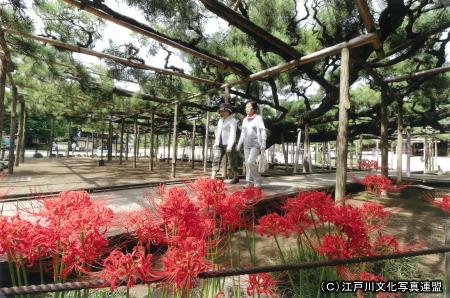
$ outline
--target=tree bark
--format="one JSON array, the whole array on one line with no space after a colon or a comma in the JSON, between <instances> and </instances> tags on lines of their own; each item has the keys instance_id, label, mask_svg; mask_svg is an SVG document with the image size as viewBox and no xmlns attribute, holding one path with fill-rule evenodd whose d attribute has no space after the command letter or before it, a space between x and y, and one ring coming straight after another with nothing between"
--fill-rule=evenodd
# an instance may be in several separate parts
<instances>
[{"instance_id":1,"label":"tree bark","mask_svg":"<svg viewBox=\"0 0 450 298\"><path fill-rule=\"evenodd\" d=\"M173 128L173 132L172 141L173 145L172 152L172 160L171 173L171 177L173 180L176 176L176 172L177 152L177 130L178 112L179 104L175 102L174 109Z\"/></svg>"},{"instance_id":2,"label":"tree bark","mask_svg":"<svg viewBox=\"0 0 450 298\"><path fill-rule=\"evenodd\" d=\"M336 183L335 194L335 199L342 199L345 197L347 177L347 140L348 118L348 108L350 107L349 96L349 48L343 48L341 54L340 79L339 115L339 123L337 141Z\"/></svg>"},{"instance_id":3,"label":"tree bark","mask_svg":"<svg viewBox=\"0 0 450 298\"><path fill-rule=\"evenodd\" d=\"M397 146L396 150L397 156L396 179L396 184L401 184L402 182L402 171L403 139L403 101L401 97L398 101L398 113L397 118L398 116L397 131Z\"/></svg>"},{"instance_id":4,"label":"tree bark","mask_svg":"<svg viewBox=\"0 0 450 298\"><path fill-rule=\"evenodd\" d=\"M151 118L150 135L150 141L149 139L150 145L149 164L149 170L152 171L154 170L154 112L152 108L151 114Z\"/></svg>"},{"instance_id":5,"label":"tree bark","mask_svg":"<svg viewBox=\"0 0 450 298\"><path fill-rule=\"evenodd\" d=\"M10 145L9 149L8 168L8 174L13 174L14 170L14 165L15 157L14 152L15 146L16 124L16 109L17 105L18 97L17 87L12 82L12 99L11 103L10 122Z\"/></svg>"},{"instance_id":6,"label":"tree bark","mask_svg":"<svg viewBox=\"0 0 450 298\"><path fill-rule=\"evenodd\" d=\"M380 142L381 148L381 173L386 177L388 177L388 153L389 149L388 138L388 127L387 104L387 91L385 87L382 87L381 94L380 118L381 125L380 129L381 143Z\"/></svg>"}]
</instances>

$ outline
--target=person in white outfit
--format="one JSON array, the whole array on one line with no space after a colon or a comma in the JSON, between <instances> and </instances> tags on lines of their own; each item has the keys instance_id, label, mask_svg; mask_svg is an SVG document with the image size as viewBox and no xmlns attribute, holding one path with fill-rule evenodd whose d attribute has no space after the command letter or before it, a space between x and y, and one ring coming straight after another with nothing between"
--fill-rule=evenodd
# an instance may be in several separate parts
<instances>
[{"instance_id":1,"label":"person in white outfit","mask_svg":"<svg viewBox=\"0 0 450 298\"><path fill-rule=\"evenodd\" d=\"M239 183L238 170L239 163L238 158L238 154L235 149L237 121L232 114L232 109L230 104L226 103L222 103L219 108L220 117L215 133L215 139L213 149L213 156L212 173L211 178L215 179L221 163L223 156L227 154L233 176L233 177L230 183Z\"/></svg>"},{"instance_id":2,"label":"person in white outfit","mask_svg":"<svg viewBox=\"0 0 450 298\"><path fill-rule=\"evenodd\" d=\"M257 114L257 103L251 100L246 102L246 108L245 110L247 115L242 122L242 129L239 141L237 147L238 152L243 145L244 149L244 153L245 159L247 187L254 185L256 187L261 187L262 180L258 168L256 161L260 153L263 153L266 148L266 138L267 140L266 132L263 120L261 116Z\"/></svg>"}]
</instances>

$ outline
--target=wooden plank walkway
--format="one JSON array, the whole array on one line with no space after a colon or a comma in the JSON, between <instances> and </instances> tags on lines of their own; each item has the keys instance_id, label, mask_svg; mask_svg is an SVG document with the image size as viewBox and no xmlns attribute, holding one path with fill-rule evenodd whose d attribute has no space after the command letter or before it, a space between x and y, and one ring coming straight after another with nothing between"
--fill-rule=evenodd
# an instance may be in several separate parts
<instances>
[{"instance_id":1,"label":"wooden plank walkway","mask_svg":"<svg viewBox=\"0 0 450 298\"><path fill-rule=\"evenodd\" d=\"M283 197L299 191L316 189L333 188L335 184L335 173L323 173L321 174L297 175L270 177L264 178L263 187L262 189L264 198ZM92 197L96 200L104 202L105 205L113 209L114 212L128 212L138 210L146 205L146 197L153 196L155 197L157 188L153 187L151 188L143 188L122 190L93 194ZM0 209L3 215L10 215L15 214L17 210L25 211L28 210L35 210L39 208L39 204L35 201L22 201L18 202L8 202L0 203ZM240 184L231 185L227 185L227 191L232 192L242 190L245 183L241 180ZM356 177L360 178L364 177L364 173L353 173ZM346 183L354 183L350 174ZM187 187L182 184L177 186Z\"/></svg>"}]
</instances>

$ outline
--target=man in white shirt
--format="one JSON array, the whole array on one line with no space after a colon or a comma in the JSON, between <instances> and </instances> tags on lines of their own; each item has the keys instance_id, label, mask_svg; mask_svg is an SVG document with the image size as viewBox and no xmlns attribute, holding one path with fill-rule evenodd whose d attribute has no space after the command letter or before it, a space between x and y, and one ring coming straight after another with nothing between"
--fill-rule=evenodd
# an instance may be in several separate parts
<instances>
[{"instance_id":1,"label":"man in white shirt","mask_svg":"<svg viewBox=\"0 0 450 298\"><path fill-rule=\"evenodd\" d=\"M214 157L213 155L212 173L211 178L215 179L221 163L224 154L227 154L230 166L233 176L231 183L239 183L238 170L239 163L238 158L238 154L235 149L237 123L238 121L232 115L232 109L230 104L226 103L222 103L219 108L219 113L221 117L215 131L215 139L213 148Z\"/></svg>"}]
</instances>

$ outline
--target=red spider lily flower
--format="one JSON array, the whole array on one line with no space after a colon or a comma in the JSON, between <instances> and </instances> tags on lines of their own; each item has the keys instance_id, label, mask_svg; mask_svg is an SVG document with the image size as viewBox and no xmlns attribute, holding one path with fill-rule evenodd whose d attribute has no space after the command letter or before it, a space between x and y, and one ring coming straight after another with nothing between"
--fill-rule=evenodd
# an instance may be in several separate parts
<instances>
[{"instance_id":1,"label":"red spider lily flower","mask_svg":"<svg viewBox=\"0 0 450 298\"><path fill-rule=\"evenodd\" d=\"M197 197L198 201L203 203L207 206L213 206L222 201L225 197L225 185L223 180L216 179L202 178L198 178L195 182L189 185L188 186L192 189L198 193Z\"/></svg>"},{"instance_id":2,"label":"red spider lily flower","mask_svg":"<svg viewBox=\"0 0 450 298\"><path fill-rule=\"evenodd\" d=\"M401 252L400 245L393 235L379 235L375 241L373 246L376 254L384 254L397 253Z\"/></svg>"},{"instance_id":3,"label":"red spider lily flower","mask_svg":"<svg viewBox=\"0 0 450 298\"><path fill-rule=\"evenodd\" d=\"M227 231L228 228L231 232L236 230L236 228L245 226L245 221L243 217L243 213L250 207L246 203L246 201L241 192L235 192L230 195L224 197L222 201L218 203L216 210L216 215L220 216L220 223L223 231Z\"/></svg>"},{"instance_id":4,"label":"red spider lily flower","mask_svg":"<svg viewBox=\"0 0 450 298\"><path fill-rule=\"evenodd\" d=\"M369 238L367 227L365 223L363 222L359 208L356 208L349 205L345 205L343 206L338 206L333 209L333 216L331 219L331 221L335 226L337 228L344 232L348 239L348 247L351 251L351 256L361 256L370 255L372 249Z\"/></svg>"},{"instance_id":5,"label":"red spider lily flower","mask_svg":"<svg viewBox=\"0 0 450 298\"><path fill-rule=\"evenodd\" d=\"M423 198L428 202L434 205L446 213L449 213L450 215L450 196L448 195L444 195L443 194L442 199L439 200L438 196L434 195L436 194L430 193L432 194L425 195Z\"/></svg>"},{"instance_id":6,"label":"red spider lily flower","mask_svg":"<svg viewBox=\"0 0 450 298\"><path fill-rule=\"evenodd\" d=\"M207 251L207 247L206 242L202 239L198 239L191 236L176 242L174 246L170 246L167 252L164 256L162 260L164 267L163 272L163 276L165 276L165 282L172 285L179 289L185 289L190 290L199 273L206 271L211 268L212 264L205 258Z\"/></svg>"},{"instance_id":7,"label":"red spider lily flower","mask_svg":"<svg viewBox=\"0 0 450 298\"><path fill-rule=\"evenodd\" d=\"M373 169L378 170L379 168L378 162L375 160L368 160L364 159L360 161L360 168L363 170L369 170Z\"/></svg>"},{"instance_id":8,"label":"red spider lily flower","mask_svg":"<svg viewBox=\"0 0 450 298\"><path fill-rule=\"evenodd\" d=\"M214 294L214 298L224 298L225 296L224 291L219 291L215 296Z\"/></svg>"},{"instance_id":9,"label":"red spider lily flower","mask_svg":"<svg viewBox=\"0 0 450 298\"><path fill-rule=\"evenodd\" d=\"M387 224L387 220L390 215L390 212L387 212L381 204L370 202L364 204L359 208L361 212L361 216L362 220L366 223L369 230L369 232L376 231Z\"/></svg>"},{"instance_id":10,"label":"red spider lily flower","mask_svg":"<svg viewBox=\"0 0 450 298\"><path fill-rule=\"evenodd\" d=\"M277 283L276 280L274 280L270 274L266 273L260 273L258 274L249 274L247 292L248 295L251 296L255 294L260 295L266 295L270 297L278 297L276 296L273 290Z\"/></svg>"},{"instance_id":11,"label":"red spider lily flower","mask_svg":"<svg viewBox=\"0 0 450 298\"><path fill-rule=\"evenodd\" d=\"M271 236L282 235L287 238L289 237L290 227L286 219L275 213L270 214L266 215L259 218L259 224L256 228L257 232L261 235Z\"/></svg>"},{"instance_id":12,"label":"red spider lily flower","mask_svg":"<svg viewBox=\"0 0 450 298\"><path fill-rule=\"evenodd\" d=\"M325 255L330 259L339 259L350 258L351 254L348 249L348 244L344 237L342 236L325 235L322 239L321 243L322 243L319 249L320 254Z\"/></svg>"},{"instance_id":13,"label":"red spider lily flower","mask_svg":"<svg viewBox=\"0 0 450 298\"><path fill-rule=\"evenodd\" d=\"M109 256L103 262L104 267L100 274L101 278L110 283L110 290L114 291L121 282L126 282L127 287L130 288L134 286L137 281L148 282L153 281L158 279L158 274L152 267L152 259L153 255L149 254L145 255L145 249L141 246L136 246L131 253L124 254L119 250L117 249L111 252Z\"/></svg>"},{"instance_id":14,"label":"red spider lily flower","mask_svg":"<svg viewBox=\"0 0 450 298\"><path fill-rule=\"evenodd\" d=\"M258 203L262 198L262 192L260 188L258 188L251 186L242 191L242 195L245 200L247 204L254 205Z\"/></svg>"},{"instance_id":15,"label":"red spider lily flower","mask_svg":"<svg viewBox=\"0 0 450 298\"><path fill-rule=\"evenodd\" d=\"M297 195L294 199L290 199L285 202L284 209L288 212L296 212L295 210L307 211L311 217L309 212L312 211L313 215L317 217L320 221L327 221L332 214L330 211L335 207L335 203L331 196L324 192L310 191L308 192L302 192ZM310 218L311 220L315 220L314 218Z\"/></svg>"},{"instance_id":16,"label":"red spider lily flower","mask_svg":"<svg viewBox=\"0 0 450 298\"><path fill-rule=\"evenodd\" d=\"M161 227L161 223L156 221L152 216L150 210L146 209L142 209L142 210L130 212L127 217L124 223L124 227L133 234L133 235L137 237L140 243L144 244L146 248L149 248L150 244L158 245L167 243L166 235L164 233Z\"/></svg>"},{"instance_id":17,"label":"red spider lily flower","mask_svg":"<svg viewBox=\"0 0 450 298\"><path fill-rule=\"evenodd\" d=\"M180 236L187 237L191 236L201 238L209 236L214 230L213 220L202 214L200 208L194 204L194 202L189 198L185 189L177 188L171 188L164 196L164 200L155 206L156 209L159 215L168 229L167 232L172 236Z\"/></svg>"},{"instance_id":18,"label":"red spider lily flower","mask_svg":"<svg viewBox=\"0 0 450 298\"><path fill-rule=\"evenodd\" d=\"M366 191L373 193L377 195L380 195L382 191L389 190L392 185L392 181L388 178L381 174L382 175L375 175L377 174L370 175L370 174L365 176L362 183L366 186Z\"/></svg>"}]
</instances>

